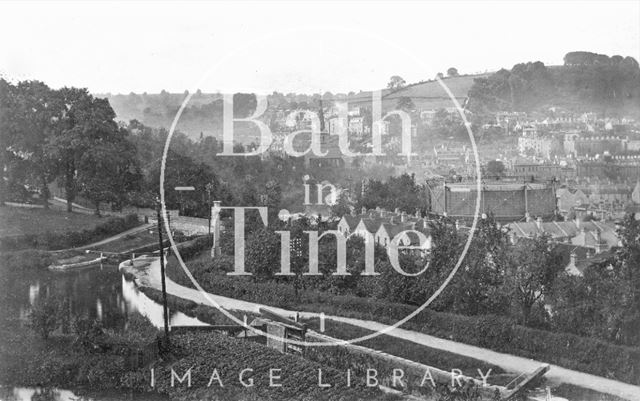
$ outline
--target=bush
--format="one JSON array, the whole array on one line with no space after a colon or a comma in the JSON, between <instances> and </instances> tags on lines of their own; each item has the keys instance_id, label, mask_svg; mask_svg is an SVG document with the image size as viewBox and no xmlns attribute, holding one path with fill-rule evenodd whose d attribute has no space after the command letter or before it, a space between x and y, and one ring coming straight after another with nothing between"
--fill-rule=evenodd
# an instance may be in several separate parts
<instances>
[{"instance_id":1,"label":"bush","mask_svg":"<svg viewBox=\"0 0 640 401\"><path fill-rule=\"evenodd\" d=\"M39 336L45 340L47 340L53 331L58 328L59 324L58 314L59 312L59 302L53 297L38 299L38 300L33 306L29 316L29 327L36 332Z\"/></svg>"},{"instance_id":2,"label":"bush","mask_svg":"<svg viewBox=\"0 0 640 401\"><path fill-rule=\"evenodd\" d=\"M177 244L178 251L183 259L190 259L205 250L211 247L211 240L209 236L202 236L191 240Z\"/></svg>"},{"instance_id":3,"label":"bush","mask_svg":"<svg viewBox=\"0 0 640 401\"><path fill-rule=\"evenodd\" d=\"M100 321L94 319L82 318L75 318L73 321L73 332L76 337L74 343L79 345L86 351L91 352L95 350L98 342L103 334L103 327Z\"/></svg>"},{"instance_id":4,"label":"bush","mask_svg":"<svg viewBox=\"0 0 640 401\"><path fill-rule=\"evenodd\" d=\"M503 348L506 344L511 343L513 336L513 322L503 317L492 315L482 315L475 318L475 329L477 334L479 345L486 348L495 349Z\"/></svg>"}]
</instances>

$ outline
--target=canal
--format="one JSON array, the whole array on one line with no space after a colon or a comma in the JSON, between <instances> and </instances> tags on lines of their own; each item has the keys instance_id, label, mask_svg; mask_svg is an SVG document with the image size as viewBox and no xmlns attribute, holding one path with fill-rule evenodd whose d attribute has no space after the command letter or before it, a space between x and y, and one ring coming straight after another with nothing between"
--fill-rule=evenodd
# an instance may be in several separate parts
<instances>
[{"instance_id":1,"label":"canal","mask_svg":"<svg viewBox=\"0 0 640 401\"><path fill-rule=\"evenodd\" d=\"M120 329L125 327L130 316L137 312L149 318L152 323L159 328L163 326L162 306L149 298L137 289L133 281L126 279L113 263L63 272L52 272L48 270L30 269L11 271L3 268L0 277L0 302L2 306L0 314L4 318L18 319L22 324L26 324L32 306L41 298L51 296L68 301L70 316L82 316L101 321L106 328ZM130 399L151 401L168 399L156 394L132 394L128 392L114 391L92 393L72 391L67 389L0 386L0 401L61 401L70 400L103 401ZM201 322L177 311L170 311L170 325L205 325Z\"/></svg>"}]
</instances>

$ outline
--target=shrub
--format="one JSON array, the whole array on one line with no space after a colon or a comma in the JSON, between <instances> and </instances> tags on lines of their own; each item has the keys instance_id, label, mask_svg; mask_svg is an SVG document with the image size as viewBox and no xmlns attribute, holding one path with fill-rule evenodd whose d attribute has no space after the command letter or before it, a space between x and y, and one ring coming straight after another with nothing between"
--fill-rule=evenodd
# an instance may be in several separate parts
<instances>
[{"instance_id":1,"label":"shrub","mask_svg":"<svg viewBox=\"0 0 640 401\"><path fill-rule=\"evenodd\" d=\"M52 332L59 326L58 316L59 304L57 300L54 297L40 298L33 306L29 316L29 327L36 332L39 336L45 340L47 340Z\"/></svg>"},{"instance_id":2,"label":"shrub","mask_svg":"<svg viewBox=\"0 0 640 401\"><path fill-rule=\"evenodd\" d=\"M92 352L97 348L97 344L103 333L103 327L99 320L76 317L73 321L73 332L76 337L74 343L79 345L86 351Z\"/></svg>"},{"instance_id":3,"label":"shrub","mask_svg":"<svg viewBox=\"0 0 640 401\"><path fill-rule=\"evenodd\" d=\"M513 333L513 324L510 320L503 317L492 315L485 315L475 318L475 327L480 346L492 349L499 349L512 341Z\"/></svg>"}]
</instances>

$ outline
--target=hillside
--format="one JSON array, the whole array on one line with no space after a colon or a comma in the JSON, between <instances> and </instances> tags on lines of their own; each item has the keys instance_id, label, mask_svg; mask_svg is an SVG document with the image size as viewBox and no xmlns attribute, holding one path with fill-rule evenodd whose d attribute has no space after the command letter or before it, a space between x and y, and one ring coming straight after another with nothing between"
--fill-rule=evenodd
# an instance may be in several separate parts
<instances>
[{"instance_id":1,"label":"hillside","mask_svg":"<svg viewBox=\"0 0 640 401\"><path fill-rule=\"evenodd\" d=\"M469 107L472 111L482 114L489 114L499 111L521 111L526 112L545 111L553 107L559 107L576 113L595 112L603 116L614 117L632 116L640 117L640 69L636 60L631 57L609 56L586 52L571 52L566 55L562 66L546 66L540 61L516 64L511 70L503 69L489 76L476 80L469 91Z\"/></svg>"},{"instance_id":2,"label":"hillside","mask_svg":"<svg viewBox=\"0 0 640 401\"><path fill-rule=\"evenodd\" d=\"M96 95L108 99L119 120L127 122L135 119L148 126L168 128L188 93L169 93L164 91L158 94L108 94ZM211 135L220 138L222 126L221 120L222 110L221 94L197 92L191 99L176 128L194 139L199 137L201 132L206 136ZM418 110L430 110L454 107L449 97L437 81L433 80L408 85L397 90L381 89L383 111L387 111L395 108L400 97L410 97ZM460 103L464 102L475 78L484 78L487 74L443 78L444 82L449 88ZM268 99L270 106L289 108L310 104L320 97L319 95L284 95L278 96L270 95ZM345 96L350 105L371 107L372 91L362 91L356 94ZM248 138L258 133L253 131L251 126L237 126L237 139ZM240 101L240 113L249 113L251 101L245 98ZM328 103L337 97L322 97Z\"/></svg>"}]
</instances>

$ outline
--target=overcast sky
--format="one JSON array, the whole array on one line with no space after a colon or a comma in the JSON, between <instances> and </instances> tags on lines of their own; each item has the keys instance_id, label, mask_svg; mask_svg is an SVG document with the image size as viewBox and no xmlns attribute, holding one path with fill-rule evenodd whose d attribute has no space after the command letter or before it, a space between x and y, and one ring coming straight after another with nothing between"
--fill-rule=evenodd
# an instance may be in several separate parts
<instances>
[{"instance_id":1,"label":"overcast sky","mask_svg":"<svg viewBox=\"0 0 640 401\"><path fill-rule=\"evenodd\" d=\"M399 75L409 82L429 79L453 66L463 74L511 67L517 62L541 60L546 64L560 64L567 51L582 50L640 58L640 1L436 2L272 2L196 3L106 2L32 3L23 1L14 3L0 2L0 74L9 80L40 79L53 87L68 86L86 87L94 93L158 92L163 89L175 93L200 87L203 91L310 92L346 92L384 87L391 75Z\"/></svg>"}]
</instances>

